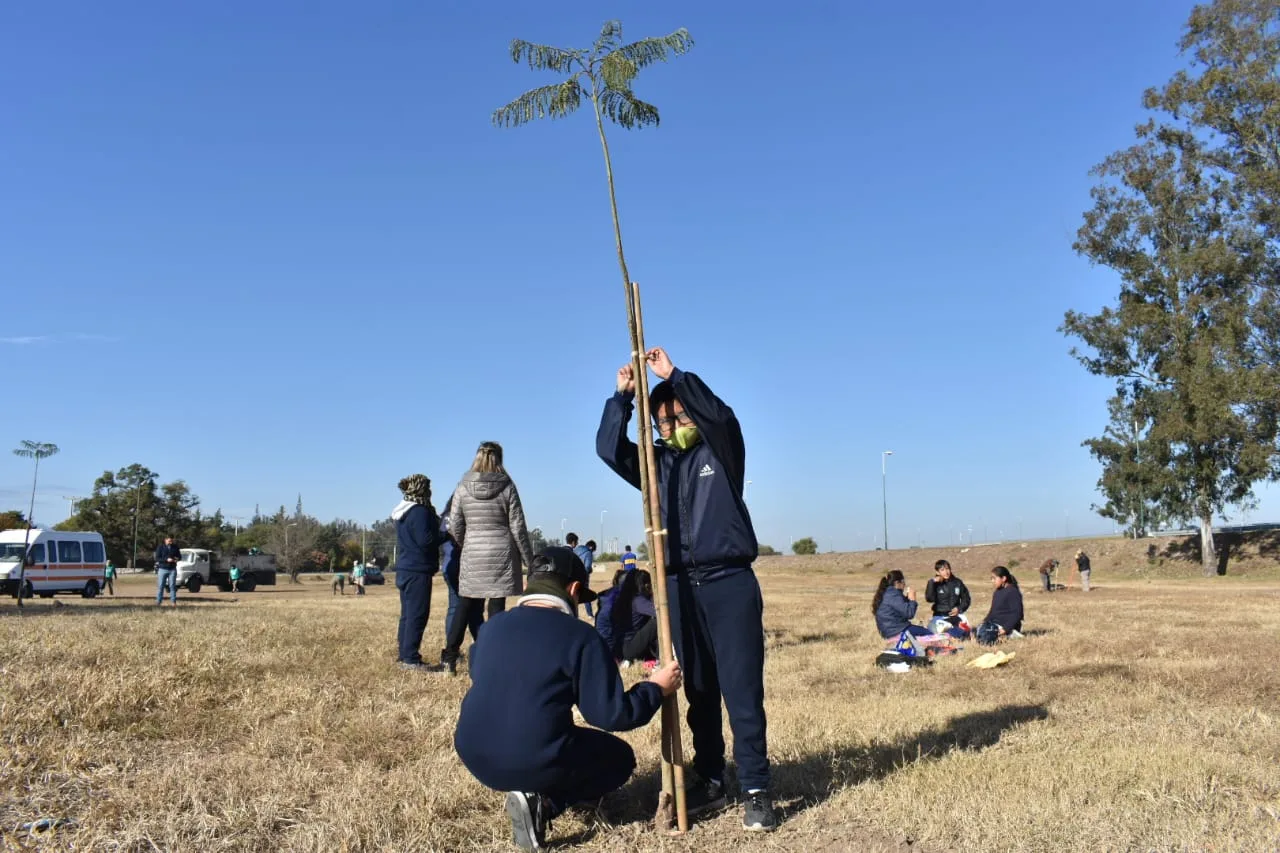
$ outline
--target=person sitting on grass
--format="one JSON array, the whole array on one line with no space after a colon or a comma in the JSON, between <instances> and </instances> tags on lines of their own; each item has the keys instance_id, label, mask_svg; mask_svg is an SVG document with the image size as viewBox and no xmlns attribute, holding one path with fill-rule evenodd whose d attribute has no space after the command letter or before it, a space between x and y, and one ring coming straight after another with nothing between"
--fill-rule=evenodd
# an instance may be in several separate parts
<instances>
[{"instance_id":1,"label":"person sitting on grass","mask_svg":"<svg viewBox=\"0 0 1280 853\"><path fill-rule=\"evenodd\" d=\"M885 639L897 639L904 630L915 636L924 636L930 633L928 628L910 623L916 614L918 606L915 591L905 585L905 575L899 570L891 570L881 578L872 603L872 609L880 635Z\"/></svg>"},{"instance_id":2,"label":"person sitting on grass","mask_svg":"<svg viewBox=\"0 0 1280 853\"><path fill-rule=\"evenodd\" d=\"M983 645L992 645L1006 637L1022 638L1021 629L1024 615L1022 595L1016 579L1005 566L996 566L991 572L993 595L990 610L976 632L978 642Z\"/></svg>"},{"instance_id":3,"label":"person sitting on grass","mask_svg":"<svg viewBox=\"0 0 1280 853\"><path fill-rule=\"evenodd\" d=\"M607 732L632 730L649 722L661 706L664 696L673 695L682 685L681 669L675 661L655 671L648 680L625 689L610 649L592 626L576 618L579 604L597 597L588 587L583 562L568 548L551 546L533 559L525 592L513 610L495 613L470 649L472 685L462 703L453 744L460 760L479 782L496 791L504 791L515 844L523 850L542 850L551 820L575 803L595 803L627 782L636 767L634 751L625 741ZM574 725L572 710L575 704L593 729Z\"/></svg>"},{"instance_id":4,"label":"person sitting on grass","mask_svg":"<svg viewBox=\"0 0 1280 853\"><path fill-rule=\"evenodd\" d=\"M611 650L614 649L614 638L612 614L613 606L622 585L629 573L623 569L619 569L615 572L609 589L599 593L595 605L594 625Z\"/></svg>"},{"instance_id":5,"label":"person sitting on grass","mask_svg":"<svg viewBox=\"0 0 1280 853\"><path fill-rule=\"evenodd\" d=\"M653 662L658 656L656 611L654 607L652 580L649 571L639 569L634 571L619 571L615 577L615 587L599 597L600 605L596 625L599 632L614 653L615 660L624 666L634 661Z\"/></svg>"},{"instance_id":6,"label":"person sitting on grass","mask_svg":"<svg viewBox=\"0 0 1280 853\"><path fill-rule=\"evenodd\" d=\"M967 639L968 631L960 627L962 623L967 623L967 611L971 603L970 594L964 582L954 575L949 561L940 558L934 565L935 576L927 582L925 593L926 601L932 604L933 619L931 625L941 629L935 633L945 633L959 639Z\"/></svg>"}]
</instances>

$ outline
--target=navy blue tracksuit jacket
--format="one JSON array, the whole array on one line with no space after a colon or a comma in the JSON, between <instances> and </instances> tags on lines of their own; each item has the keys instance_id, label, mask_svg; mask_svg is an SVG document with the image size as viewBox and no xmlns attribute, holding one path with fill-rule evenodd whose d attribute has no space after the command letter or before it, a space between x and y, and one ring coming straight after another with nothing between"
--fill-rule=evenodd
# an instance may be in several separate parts
<instances>
[{"instance_id":1,"label":"navy blue tracksuit jacket","mask_svg":"<svg viewBox=\"0 0 1280 853\"><path fill-rule=\"evenodd\" d=\"M655 450L662 519L667 532L668 601L677 655L684 671L689 724L693 737L694 767L705 778L723 779L725 745L722 737L721 694L729 716L739 780L744 790L767 789L770 780L763 695L764 640L760 589L751 567L759 548L743 495L745 475L745 444L736 415L696 374L675 369L668 382L697 428L702 441L685 452L657 443ZM633 395L616 393L606 402L597 434L597 453L622 479L640 488L639 449L626 433L633 409Z\"/></svg>"},{"instance_id":2,"label":"navy blue tracksuit jacket","mask_svg":"<svg viewBox=\"0 0 1280 853\"><path fill-rule=\"evenodd\" d=\"M455 735L455 748L463 763L480 782L495 790L537 792L552 796L560 805L599 797L623 784L634 769L634 755L624 741L574 724L571 708L576 704L588 723L606 731L626 731L647 723L662 705L661 689L648 680L625 690L612 653L592 626L560 610L526 605L492 616L470 650L471 687L463 701Z\"/></svg>"}]
</instances>

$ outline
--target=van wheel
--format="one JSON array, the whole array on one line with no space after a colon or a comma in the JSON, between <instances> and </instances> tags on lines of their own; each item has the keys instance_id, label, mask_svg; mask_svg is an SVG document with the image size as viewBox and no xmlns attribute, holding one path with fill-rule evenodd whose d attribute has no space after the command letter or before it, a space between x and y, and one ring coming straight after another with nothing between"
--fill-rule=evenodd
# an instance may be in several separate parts
<instances>
[{"instance_id":1,"label":"van wheel","mask_svg":"<svg viewBox=\"0 0 1280 853\"><path fill-rule=\"evenodd\" d=\"M194 575L187 581L187 590L192 593L198 593L202 584L202 579L200 575Z\"/></svg>"},{"instance_id":2,"label":"van wheel","mask_svg":"<svg viewBox=\"0 0 1280 853\"><path fill-rule=\"evenodd\" d=\"M241 592L251 592L254 590L256 585L254 581L250 579L242 579L239 583L239 588Z\"/></svg>"},{"instance_id":3,"label":"van wheel","mask_svg":"<svg viewBox=\"0 0 1280 853\"><path fill-rule=\"evenodd\" d=\"M82 598L91 599L97 596L99 591L98 583L94 580L90 580L86 584L82 592Z\"/></svg>"},{"instance_id":4,"label":"van wheel","mask_svg":"<svg viewBox=\"0 0 1280 853\"><path fill-rule=\"evenodd\" d=\"M22 586L21 595L23 598L32 599L35 595L34 589L30 580L24 580ZM45 598L49 596L41 596Z\"/></svg>"}]
</instances>

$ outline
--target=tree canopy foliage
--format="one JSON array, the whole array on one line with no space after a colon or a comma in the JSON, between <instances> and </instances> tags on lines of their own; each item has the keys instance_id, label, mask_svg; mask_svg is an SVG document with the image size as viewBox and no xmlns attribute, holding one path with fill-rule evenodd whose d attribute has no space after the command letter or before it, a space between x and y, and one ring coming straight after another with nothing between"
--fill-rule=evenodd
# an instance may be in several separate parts
<instances>
[{"instance_id":1,"label":"tree canopy foliage","mask_svg":"<svg viewBox=\"0 0 1280 853\"><path fill-rule=\"evenodd\" d=\"M1137 127L1135 144L1108 157L1093 172L1100 179L1074 245L1079 254L1118 273L1120 290L1116 302L1095 313L1068 312L1062 329L1084 345L1071 351L1091 373L1115 380L1108 428L1085 444L1104 467L1099 487L1107 502L1099 511L1141 533L1157 520L1199 521L1205 574L1219 571L1212 533L1213 517L1252 502L1255 484L1276 477L1280 338L1277 239L1280 232L1280 0L1218 0L1195 9L1180 46L1192 61L1163 87L1147 90L1143 102L1153 115Z\"/></svg>"},{"instance_id":2,"label":"tree canopy foliage","mask_svg":"<svg viewBox=\"0 0 1280 853\"><path fill-rule=\"evenodd\" d=\"M333 571L349 568L357 558L385 567L390 563L395 545L394 523L386 518L365 529L358 522L340 519L324 523L302 511L301 498L292 513L283 506L270 515L257 512L241 526L218 510L205 515L199 498L182 479L158 485L159 474L136 462L115 472L105 471L95 481L91 495L77 503L74 515L56 527L65 530L92 530L103 534L108 556L119 565L151 566L151 553L165 536L172 536L180 547L206 548L227 554L244 553L253 548L276 555L279 567L296 579L301 571ZM133 561L135 538L137 558Z\"/></svg>"}]
</instances>

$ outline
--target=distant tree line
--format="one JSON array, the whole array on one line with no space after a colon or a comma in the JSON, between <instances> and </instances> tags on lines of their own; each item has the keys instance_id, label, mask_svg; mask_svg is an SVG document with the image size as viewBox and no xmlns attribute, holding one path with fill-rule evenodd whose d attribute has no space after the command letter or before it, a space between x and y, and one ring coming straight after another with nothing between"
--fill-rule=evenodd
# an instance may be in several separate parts
<instances>
[{"instance_id":1,"label":"distant tree line","mask_svg":"<svg viewBox=\"0 0 1280 853\"><path fill-rule=\"evenodd\" d=\"M114 471L105 471L95 480L91 495L78 501L73 516L55 527L64 530L92 530L103 534L109 558L122 566L151 567L151 554L165 536L173 536L179 546L215 550L229 555L247 553L253 548L276 556L278 566L296 580L300 572L345 570L361 557L384 568L390 564L395 548L395 526L389 518L364 527L352 520L321 521L303 512L301 496L291 513L283 506L269 515L257 511L248 519L229 519L219 510L205 515L199 498L182 479L160 485L158 474L138 463ZM25 520L19 512L0 513L0 523L13 527L25 527Z\"/></svg>"}]
</instances>

